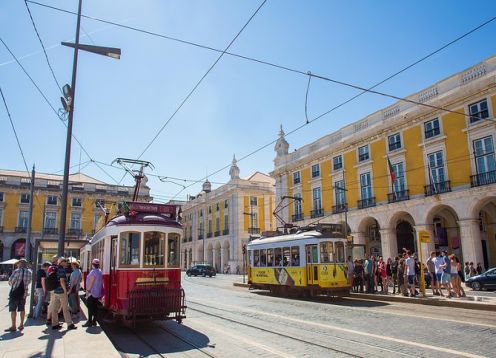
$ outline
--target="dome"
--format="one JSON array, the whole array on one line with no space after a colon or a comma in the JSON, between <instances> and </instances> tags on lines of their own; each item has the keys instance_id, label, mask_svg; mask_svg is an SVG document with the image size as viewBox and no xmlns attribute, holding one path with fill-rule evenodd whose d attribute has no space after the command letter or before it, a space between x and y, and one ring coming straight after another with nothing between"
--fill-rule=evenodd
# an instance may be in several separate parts
<instances>
[{"instance_id":1,"label":"dome","mask_svg":"<svg viewBox=\"0 0 496 358\"><path fill-rule=\"evenodd\" d=\"M208 179L203 183L202 190L206 193L212 192L211 191L211 184L208 180Z\"/></svg>"}]
</instances>

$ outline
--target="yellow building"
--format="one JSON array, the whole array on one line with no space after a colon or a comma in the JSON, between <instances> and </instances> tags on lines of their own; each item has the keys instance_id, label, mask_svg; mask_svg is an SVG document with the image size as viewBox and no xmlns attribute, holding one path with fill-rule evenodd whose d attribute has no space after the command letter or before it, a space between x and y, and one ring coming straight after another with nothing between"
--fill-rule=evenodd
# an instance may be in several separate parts
<instances>
[{"instance_id":1,"label":"yellow building","mask_svg":"<svg viewBox=\"0 0 496 358\"><path fill-rule=\"evenodd\" d=\"M182 205L184 237L182 247L181 264L184 269L188 268L195 263L206 262L216 267L218 272L223 272L227 269L234 273L243 270L242 247L253 237L257 237L265 231L276 231L275 222L272 212L275 208L275 195L274 180L268 175L258 172L245 179L240 179L239 170L234 157L230 172L231 178L229 182L211 191L211 183L207 180L203 185L203 191L195 196L191 196L187 202Z\"/></svg>"},{"instance_id":2,"label":"yellow building","mask_svg":"<svg viewBox=\"0 0 496 358\"><path fill-rule=\"evenodd\" d=\"M79 249L103 223L104 212L102 207L110 211L110 216L115 215L118 202L131 200L133 195L134 187L110 185L80 173L76 173L69 176L69 192L67 209L66 255L79 256ZM27 172L8 170L0 170L0 261L23 257L25 252L30 200L30 176ZM61 197L63 176L59 175L36 173L34 190L31 244L33 248L36 240L43 239L41 250L44 259L48 258L57 253L57 244L59 223L61 214ZM140 201L150 201L149 188L143 185L140 191Z\"/></svg>"},{"instance_id":3,"label":"yellow building","mask_svg":"<svg viewBox=\"0 0 496 358\"><path fill-rule=\"evenodd\" d=\"M422 245L424 254L433 249L446 249L457 254L464 261L480 262L485 268L496 266L496 170L494 149L496 136L494 113L496 109L496 57L491 57L483 62L434 84L430 87L406 97L416 103L400 101L290 153L282 129L276 147L277 154L274 171L270 174L276 179L276 196L301 197L283 212L287 221L303 225L318 221L343 224L347 212L348 227L353 236L355 256L361 256L365 253L394 257L404 248L417 251L416 233L422 230L430 232L431 243Z\"/></svg>"}]
</instances>

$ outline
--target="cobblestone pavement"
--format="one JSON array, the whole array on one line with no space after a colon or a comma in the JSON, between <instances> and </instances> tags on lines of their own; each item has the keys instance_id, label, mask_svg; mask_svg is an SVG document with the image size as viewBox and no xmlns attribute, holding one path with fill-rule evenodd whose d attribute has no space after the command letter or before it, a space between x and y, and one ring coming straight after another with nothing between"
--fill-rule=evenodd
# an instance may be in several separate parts
<instances>
[{"instance_id":1,"label":"cobblestone pavement","mask_svg":"<svg viewBox=\"0 0 496 358\"><path fill-rule=\"evenodd\" d=\"M233 275L219 275L213 278L184 277L183 285L187 300L187 317L180 326L174 322L147 322L139 325L133 330L118 324L107 325L106 330L120 351L131 357L144 356L231 357L320 357L324 356L341 357L387 357L400 356L435 357L494 357L496 350L496 312L490 312L399 303L376 302L351 299L332 300L325 298L310 301L275 297L261 291L249 291L245 288L233 287L232 283L241 277Z\"/></svg>"}]
</instances>

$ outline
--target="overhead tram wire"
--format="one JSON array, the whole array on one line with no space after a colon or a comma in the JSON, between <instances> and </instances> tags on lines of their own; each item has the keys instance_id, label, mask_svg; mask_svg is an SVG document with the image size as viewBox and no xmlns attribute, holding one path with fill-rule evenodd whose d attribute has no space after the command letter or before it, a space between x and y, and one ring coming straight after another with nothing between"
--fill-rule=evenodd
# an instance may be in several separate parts
<instances>
[{"instance_id":1,"label":"overhead tram wire","mask_svg":"<svg viewBox=\"0 0 496 358\"><path fill-rule=\"evenodd\" d=\"M63 125L67 128L67 124L64 121L59 115L47 97L36 83L31 76L20 62L19 60L11 50L10 48L0 36L0 41L8 51L25 74L52 110ZM97 163L93 160L91 156L76 136L72 133L72 138L75 140L86 155L100 170L115 182L118 183L116 179L114 178Z\"/></svg>"},{"instance_id":2,"label":"overhead tram wire","mask_svg":"<svg viewBox=\"0 0 496 358\"><path fill-rule=\"evenodd\" d=\"M57 79L53 69L50 62L44 45L37 28L33 17L27 2L26 0L24 2L30 18L35 32L42 48L45 56L46 61L51 73L54 80L57 86L58 90L62 93L62 90L60 85Z\"/></svg>"},{"instance_id":3,"label":"overhead tram wire","mask_svg":"<svg viewBox=\"0 0 496 358\"><path fill-rule=\"evenodd\" d=\"M29 177L30 177L30 173L22 147L16 130L5 98L1 86L0 89L0 93L7 113L13 132L15 136L18 147L23 160L24 165Z\"/></svg>"},{"instance_id":4,"label":"overhead tram wire","mask_svg":"<svg viewBox=\"0 0 496 358\"><path fill-rule=\"evenodd\" d=\"M165 128L173 119L183 106L189 99L207 76L211 72L227 51L233 44L256 15L265 4L268 0L263 0L262 2L238 32L235 36L229 43L225 49L218 57L205 73L190 91L177 108L173 113L167 120L149 143L145 147L141 154L136 158L139 160L151 146L160 135ZM119 183L123 180L127 173L124 174Z\"/></svg>"}]
</instances>

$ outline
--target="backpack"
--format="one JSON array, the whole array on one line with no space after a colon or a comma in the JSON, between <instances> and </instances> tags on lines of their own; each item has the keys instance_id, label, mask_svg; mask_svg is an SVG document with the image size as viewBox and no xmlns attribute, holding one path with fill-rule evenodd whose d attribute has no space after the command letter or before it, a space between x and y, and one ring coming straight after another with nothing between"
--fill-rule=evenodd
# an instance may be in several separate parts
<instances>
[{"instance_id":1,"label":"backpack","mask_svg":"<svg viewBox=\"0 0 496 358\"><path fill-rule=\"evenodd\" d=\"M59 287L60 283L58 277L58 268L56 267L50 267L50 268L47 273L47 276L45 280L45 286L47 291L52 291Z\"/></svg>"},{"instance_id":2,"label":"backpack","mask_svg":"<svg viewBox=\"0 0 496 358\"><path fill-rule=\"evenodd\" d=\"M22 298L24 296L25 292L25 287L23 279L24 273L23 274L24 269L22 269L21 276L21 281L15 289L11 289L9 296L12 300L18 300Z\"/></svg>"}]
</instances>

